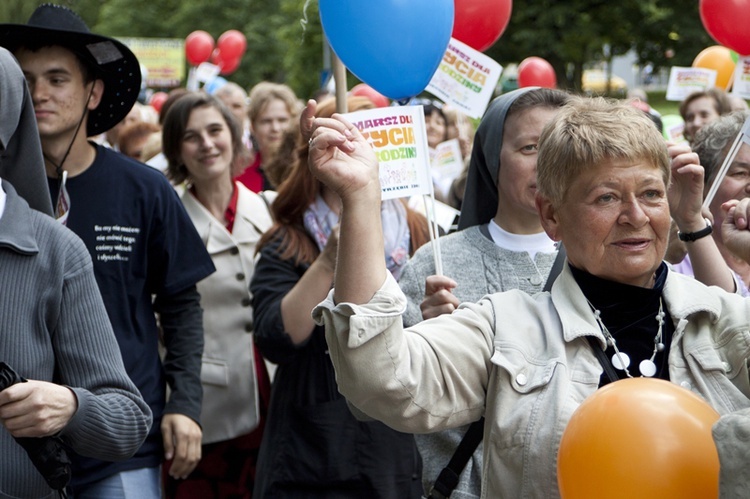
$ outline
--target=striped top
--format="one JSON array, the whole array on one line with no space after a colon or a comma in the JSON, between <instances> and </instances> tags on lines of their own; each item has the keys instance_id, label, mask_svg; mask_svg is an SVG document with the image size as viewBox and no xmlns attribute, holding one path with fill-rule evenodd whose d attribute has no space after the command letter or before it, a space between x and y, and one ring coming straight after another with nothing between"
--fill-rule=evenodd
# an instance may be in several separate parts
<instances>
[{"instance_id":1,"label":"striped top","mask_svg":"<svg viewBox=\"0 0 750 499\"><path fill-rule=\"evenodd\" d=\"M0 221L0 358L26 379L55 382L72 388L78 402L77 412L58 436L77 453L108 460L126 459L137 450L145 438L151 423L151 411L125 372L117 344L95 280L90 256L80 239L75 234L47 216L32 210L6 181L1 185L7 193L5 210ZM0 426L0 497L51 497L52 492L25 452L5 429Z\"/></svg>"}]
</instances>

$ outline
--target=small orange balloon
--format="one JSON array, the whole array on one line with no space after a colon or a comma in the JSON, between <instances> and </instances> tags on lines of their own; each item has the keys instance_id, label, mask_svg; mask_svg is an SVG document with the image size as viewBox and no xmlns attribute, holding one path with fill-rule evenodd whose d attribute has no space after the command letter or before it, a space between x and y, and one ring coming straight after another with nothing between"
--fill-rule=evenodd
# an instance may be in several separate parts
<instances>
[{"instance_id":1,"label":"small orange balloon","mask_svg":"<svg viewBox=\"0 0 750 499\"><path fill-rule=\"evenodd\" d=\"M558 455L558 483L562 499L631 499L706 499L718 497L719 481L719 457L711 433L712 425L719 419L719 414L701 398L687 390L665 380L645 378L633 378L614 382L597 391L583 402L573 414L563 434Z\"/></svg>"},{"instance_id":2,"label":"small orange balloon","mask_svg":"<svg viewBox=\"0 0 750 499\"><path fill-rule=\"evenodd\" d=\"M733 79L736 64L731 55L730 49L719 45L706 48L696 56L691 67L712 69L717 72L717 76L715 86L727 91L731 86Z\"/></svg>"}]
</instances>

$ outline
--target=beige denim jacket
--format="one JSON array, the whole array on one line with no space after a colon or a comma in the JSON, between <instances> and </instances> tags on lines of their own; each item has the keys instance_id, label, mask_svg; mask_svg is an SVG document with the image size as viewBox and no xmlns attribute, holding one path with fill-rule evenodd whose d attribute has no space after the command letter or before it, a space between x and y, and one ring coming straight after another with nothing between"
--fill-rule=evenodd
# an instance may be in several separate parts
<instances>
[{"instance_id":1,"label":"beige denim jacket","mask_svg":"<svg viewBox=\"0 0 750 499\"><path fill-rule=\"evenodd\" d=\"M355 407L403 432L422 433L463 425L486 416L482 498L559 498L555 464L561 436L575 408L597 389L602 370L585 336L595 336L604 346L604 340L585 298L566 265L550 292L531 296L516 290L487 296L477 304L465 304L450 316L441 316L405 330L400 322L406 299L390 275L369 303L359 306L345 303L333 304L332 294L312 312L317 321L326 325L326 335L340 390ZM705 398L722 415L750 406L750 383L746 361L750 354L750 300L712 288L670 271L662 294L675 324L669 359L671 380Z\"/></svg>"}]
</instances>

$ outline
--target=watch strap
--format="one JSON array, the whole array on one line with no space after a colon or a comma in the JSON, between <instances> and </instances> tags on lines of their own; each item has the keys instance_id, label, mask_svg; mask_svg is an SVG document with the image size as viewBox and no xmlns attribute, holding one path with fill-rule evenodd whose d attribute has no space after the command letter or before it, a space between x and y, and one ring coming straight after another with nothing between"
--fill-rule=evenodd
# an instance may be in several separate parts
<instances>
[{"instance_id":1,"label":"watch strap","mask_svg":"<svg viewBox=\"0 0 750 499\"><path fill-rule=\"evenodd\" d=\"M688 242L692 242L707 236L713 232L713 227L709 219L704 219L706 223L706 227L700 230L693 232L688 233L678 232L678 236L681 241Z\"/></svg>"}]
</instances>

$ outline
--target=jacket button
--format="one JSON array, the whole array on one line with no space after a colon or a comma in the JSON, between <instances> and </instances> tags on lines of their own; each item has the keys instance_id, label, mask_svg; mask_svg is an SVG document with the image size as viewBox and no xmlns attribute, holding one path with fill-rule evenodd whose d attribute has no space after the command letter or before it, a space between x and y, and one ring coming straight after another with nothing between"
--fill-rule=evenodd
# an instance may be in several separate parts
<instances>
[{"instance_id":1,"label":"jacket button","mask_svg":"<svg viewBox=\"0 0 750 499\"><path fill-rule=\"evenodd\" d=\"M230 250L230 254L235 255L237 255L239 252L239 248L235 247L232 247Z\"/></svg>"},{"instance_id":2,"label":"jacket button","mask_svg":"<svg viewBox=\"0 0 750 499\"><path fill-rule=\"evenodd\" d=\"M726 361L722 363L724 369L727 373L731 372L731 365L727 362Z\"/></svg>"},{"instance_id":3,"label":"jacket button","mask_svg":"<svg viewBox=\"0 0 750 499\"><path fill-rule=\"evenodd\" d=\"M690 383L687 381L682 381L680 384L680 386L684 388L689 390L692 388L691 383Z\"/></svg>"},{"instance_id":4,"label":"jacket button","mask_svg":"<svg viewBox=\"0 0 750 499\"><path fill-rule=\"evenodd\" d=\"M516 376L516 381L518 385L523 386L527 383L527 376L523 373L521 373Z\"/></svg>"},{"instance_id":5,"label":"jacket button","mask_svg":"<svg viewBox=\"0 0 750 499\"><path fill-rule=\"evenodd\" d=\"M253 332L253 323L251 322L245 324L245 332L249 333Z\"/></svg>"},{"instance_id":6,"label":"jacket button","mask_svg":"<svg viewBox=\"0 0 750 499\"><path fill-rule=\"evenodd\" d=\"M248 297L246 297L242 299L241 303L243 307L247 307L251 305L252 302L250 298Z\"/></svg>"},{"instance_id":7,"label":"jacket button","mask_svg":"<svg viewBox=\"0 0 750 499\"><path fill-rule=\"evenodd\" d=\"M245 274L240 272L236 274L236 279L239 281L243 281L245 278Z\"/></svg>"}]
</instances>

